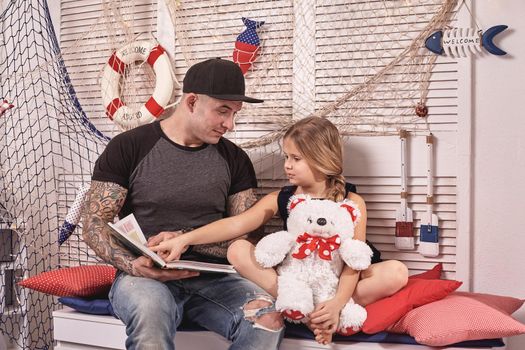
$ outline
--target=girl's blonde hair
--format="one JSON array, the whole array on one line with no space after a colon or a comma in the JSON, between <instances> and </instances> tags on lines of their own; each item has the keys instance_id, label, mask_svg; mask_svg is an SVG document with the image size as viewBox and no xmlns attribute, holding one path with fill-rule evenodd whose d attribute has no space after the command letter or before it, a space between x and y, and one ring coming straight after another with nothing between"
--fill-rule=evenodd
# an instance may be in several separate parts
<instances>
[{"instance_id":1,"label":"girl's blonde hair","mask_svg":"<svg viewBox=\"0 0 525 350\"><path fill-rule=\"evenodd\" d=\"M342 201L345 197L345 179L342 174L343 170L343 157L341 137L338 130L334 124L325 118L315 117L307 117L294 124L285 134L283 138L291 140L312 169L319 171L327 177L327 198L336 201Z\"/></svg>"}]
</instances>

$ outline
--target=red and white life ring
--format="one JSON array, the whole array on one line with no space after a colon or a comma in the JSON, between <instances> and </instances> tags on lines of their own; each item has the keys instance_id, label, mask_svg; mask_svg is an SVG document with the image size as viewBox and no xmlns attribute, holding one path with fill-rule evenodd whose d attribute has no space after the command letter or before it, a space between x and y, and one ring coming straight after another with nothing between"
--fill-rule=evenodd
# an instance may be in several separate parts
<instances>
[{"instance_id":1,"label":"red and white life ring","mask_svg":"<svg viewBox=\"0 0 525 350\"><path fill-rule=\"evenodd\" d=\"M161 46L154 41L135 41L121 48L113 53L104 69L101 84L103 104L106 110L106 115L118 125L122 130L128 130L140 125L151 123L164 112L164 109L168 104L173 92L173 76L171 63L167 54ZM132 64L137 61L146 62L154 69L156 77L156 83L153 94L149 99L139 110L135 110L125 105L120 98L120 80L127 65Z\"/></svg>"}]
</instances>

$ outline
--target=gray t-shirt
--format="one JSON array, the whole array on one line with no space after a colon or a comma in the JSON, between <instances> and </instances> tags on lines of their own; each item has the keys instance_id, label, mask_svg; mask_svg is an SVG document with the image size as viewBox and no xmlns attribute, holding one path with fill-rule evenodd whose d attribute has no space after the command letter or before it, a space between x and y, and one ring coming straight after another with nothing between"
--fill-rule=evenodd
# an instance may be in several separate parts
<instances>
[{"instance_id":1,"label":"gray t-shirt","mask_svg":"<svg viewBox=\"0 0 525 350\"><path fill-rule=\"evenodd\" d=\"M227 197L236 193L257 186L253 165L244 151L225 138L221 138L218 144L211 145L207 144L197 147L188 147L179 145L169 140L160 127L160 122L155 122L123 133L112 139L96 163L92 179L97 181L114 182L129 190L119 218L133 213L147 238L162 231L172 231L198 227L222 218L226 216ZM225 245L200 245L193 250L213 256L225 256Z\"/></svg>"}]
</instances>

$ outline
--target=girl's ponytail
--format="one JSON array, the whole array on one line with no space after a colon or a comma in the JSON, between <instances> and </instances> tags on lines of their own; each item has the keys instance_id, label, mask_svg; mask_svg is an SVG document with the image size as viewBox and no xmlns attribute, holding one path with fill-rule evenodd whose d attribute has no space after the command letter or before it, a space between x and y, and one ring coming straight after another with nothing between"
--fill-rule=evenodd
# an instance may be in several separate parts
<instances>
[{"instance_id":1,"label":"girl's ponytail","mask_svg":"<svg viewBox=\"0 0 525 350\"><path fill-rule=\"evenodd\" d=\"M340 202L345 198L346 190L346 182L344 176L340 175L329 175L327 182L327 198L332 200L336 202Z\"/></svg>"}]
</instances>

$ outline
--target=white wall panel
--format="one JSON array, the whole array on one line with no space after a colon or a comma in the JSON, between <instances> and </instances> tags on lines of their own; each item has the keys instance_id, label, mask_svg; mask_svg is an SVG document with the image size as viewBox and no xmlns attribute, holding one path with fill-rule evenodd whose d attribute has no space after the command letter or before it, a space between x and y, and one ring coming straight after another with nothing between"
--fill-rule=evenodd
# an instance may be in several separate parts
<instances>
[{"instance_id":1,"label":"white wall panel","mask_svg":"<svg viewBox=\"0 0 525 350\"><path fill-rule=\"evenodd\" d=\"M264 98L267 102L259 106L246 105L237 125L238 130L228 136L238 142L261 137L273 129L263 118L279 116L286 117L311 109L308 100L298 108L293 86L300 81L313 89L310 99L317 108L365 81L386 64L373 61L363 67L361 58L380 51L384 59L393 59L425 24L420 19L436 10L432 1L413 10L403 1L395 1L397 8L390 16L380 17L385 1L313 1L301 3L303 14L307 3L315 6L313 20L302 35L312 35L306 50L315 54L300 55L305 46L295 44L293 24L302 25L294 16L299 11L293 1L252 1L236 2L207 0L181 2L179 28L184 28L185 42L175 33L175 53L173 60L177 79L181 81L190 63L213 57L231 58L236 37L244 28L240 18L244 16L267 22L259 31L263 46L254 70L247 74L248 93ZM399 204L400 170L400 145L398 136L359 136L347 138L345 144L345 174L367 201L369 214L368 238L380 248L385 258L403 259L414 272L430 268L437 260L445 263L446 278L454 278L456 269L457 207L458 102L458 61L444 57L438 60L430 80L427 106L430 112L428 123L436 138L435 151L435 210L440 218L441 255L434 259L424 258L415 251L401 252L394 248L395 210ZM98 77L113 48L105 35L100 16L103 9L101 0L62 0L60 35L65 58L74 86L89 117L103 131L111 134L116 130L105 116L100 100ZM409 137L409 206L414 210L416 227L426 208L426 156L425 133L419 132ZM282 169L282 161L275 145L249 152L254 157L263 194L287 184ZM413 100L400 101L395 99L397 93L407 88L407 84L399 82L398 90L392 91L378 85L382 105L364 118L363 124L375 123L394 111L402 116L413 113ZM128 10L133 12L132 30L137 33L152 31L156 28L156 1L135 0ZM309 61L314 69L311 75L297 77L297 57ZM359 35L361 41L352 52L348 52L347 37ZM397 32L389 32L388 24L403 15L404 21ZM65 212L74 192L67 189L67 203L60 207ZM278 229L278 219L269 223L269 230ZM425 120L415 120L406 124L424 126ZM418 81L419 77L404 74L404 80ZM395 73L387 79L393 81L401 80ZM381 32L385 40L380 43L375 41ZM89 39L78 39L91 30ZM354 11L366 5L369 11ZM417 92L404 91L416 98ZM144 100L152 92L144 91ZM366 33L372 26L374 35ZM397 38L390 42L389 36Z\"/></svg>"}]
</instances>

